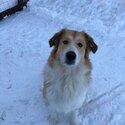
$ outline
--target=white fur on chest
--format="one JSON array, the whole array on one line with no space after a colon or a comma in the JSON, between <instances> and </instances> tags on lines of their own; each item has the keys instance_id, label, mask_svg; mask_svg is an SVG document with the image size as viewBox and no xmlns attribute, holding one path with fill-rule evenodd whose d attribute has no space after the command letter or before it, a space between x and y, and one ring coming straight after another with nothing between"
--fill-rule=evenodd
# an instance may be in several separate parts
<instances>
[{"instance_id":1,"label":"white fur on chest","mask_svg":"<svg viewBox=\"0 0 125 125\"><path fill-rule=\"evenodd\" d=\"M46 95L48 106L49 106L53 109L59 112L64 112L66 113L75 110L75 109L79 109L82 105L85 99L86 93L88 86L89 80L87 76L86 78L86 74L87 70L83 69L68 69L63 71L57 70L52 69L47 65L45 69L45 81L47 81L47 79L50 83L46 90Z\"/></svg>"}]
</instances>

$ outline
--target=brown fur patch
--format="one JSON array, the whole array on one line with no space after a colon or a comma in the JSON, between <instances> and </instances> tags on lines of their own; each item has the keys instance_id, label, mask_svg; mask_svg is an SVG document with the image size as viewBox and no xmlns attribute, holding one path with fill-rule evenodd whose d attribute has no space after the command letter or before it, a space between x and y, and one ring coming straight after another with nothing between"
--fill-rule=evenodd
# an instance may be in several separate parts
<instances>
[{"instance_id":1,"label":"brown fur patch","mask_svg":"<svg viewBox=\"0 0 125 125\"><path fill-rule=\"evenodd\" d=\"M91 63L89 59L89 53L91 50L94 54L97 50L97 46L94 41L92 37L87 34L86 32L82 32L66 29L62 29L62 30L56 33L49 41L50 47L54 46L53 51L52 49L51 55L48 60L50 65L52 66L54 62L54 60L58 60L59 61L58 59L59 53L63 52L68 46L69 48L71 44L75 44L74 45L83 56L84 64L88 66L89 67L91 67ZM64 42L65 40L69 41L69 44L67 45L63 44L63 40ZM78 47L78 43L80 43L84 46L81 48ZM82 59L81 61L83 62Z\"/></svg>"},{"instance_id":2,"label":"brown fur patch","mask_svg":"<svg viewBox=\"0 0 125 125\"><path fill-rule=\"evenodd\" d=\"M91 51L94 53L97 51L98 47L95 43L92 37L85 32L83 32L86 40L87 48L86 46L86 51L85 58L88 58L90 50Z\"/></svg>"}]
</instances>

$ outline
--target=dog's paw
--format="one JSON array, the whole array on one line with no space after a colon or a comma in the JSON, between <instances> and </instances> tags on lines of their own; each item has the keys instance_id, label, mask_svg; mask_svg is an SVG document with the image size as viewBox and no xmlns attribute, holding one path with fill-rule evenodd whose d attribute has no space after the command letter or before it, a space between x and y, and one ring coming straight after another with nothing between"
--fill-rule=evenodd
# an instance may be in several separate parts
<instances>
[{"instance_id":1,"label":"dog's paw","mask_svg":"<svg viewBox=\"0 0 125 125\"><path fill-rule=\"evenodd\" d=\"M50 121L51 125L56 125L58 122L58 120L54 118L50 118Z\"/></svg>"},{"instance_id":2,"label":"dog's paw","mask_svg":"<svg viewBox=\"0 0 125 125\"><path fill-rule=\"evenodd\" d=\"M80 125L79 122L71 122L70 125Z\"/></svg>"},{"instance_id":3,"label":"dog's paw","mask_svg":"<svg viewBox=\"0 0 125 125\"><path fill-rule=\"evenodd\" d=\"M79 112L75 111L73 113L72 111L69 115L69 119L70 125L80 125L77 113Z\"/></svg>"},{"instance_id":4,"label":"dog's paw","mask_svg":"<svg viewBox=\"0 0 125 125\"><path fill-rule=\"evenodd\" d=\"M58 122L58 117L55 115L51 115L49 118L49 120L51 124L52 125L56 125Z\"/></svg>"}]
</instances>

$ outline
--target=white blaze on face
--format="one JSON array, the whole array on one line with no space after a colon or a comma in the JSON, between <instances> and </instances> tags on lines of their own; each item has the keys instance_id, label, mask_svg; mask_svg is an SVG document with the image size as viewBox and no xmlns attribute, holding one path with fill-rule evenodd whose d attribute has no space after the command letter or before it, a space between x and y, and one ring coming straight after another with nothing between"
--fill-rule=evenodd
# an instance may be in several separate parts
<instances>
[{"instance_id":1,"label":"white blaze on face","mask_svg":"<svg viewBox=\"0 0 125 125\"><path fill-rule=\"evenodd\" d=\"M81 57L79 52L75 46L73 45L71 45L65 49L63 53L62 51L60 54L60 59L61 63L67 67L71 67L76 66L79 64L80 60ZM73 64L70 65L66 63L67 56L66 58L66 56L68 52L74 52L76 56L76 57Z\"/></svg>"}]
</instances>

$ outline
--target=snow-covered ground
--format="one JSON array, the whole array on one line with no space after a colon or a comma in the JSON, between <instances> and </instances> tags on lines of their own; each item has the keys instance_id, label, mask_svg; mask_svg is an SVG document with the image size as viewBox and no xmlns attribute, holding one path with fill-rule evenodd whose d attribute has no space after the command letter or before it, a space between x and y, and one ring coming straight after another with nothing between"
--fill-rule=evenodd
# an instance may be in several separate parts
<instances>
[{"instance_id":1,"label":"snow-covered ground","mask_svg":"<svg viewBox=\"0 0 125 125\"><path fill-rule=\"evenodd\" d=\"M48 114L41 95L41 90L43 81L42 76L42 69L45 64L51 49L49 48L48 41L49 39L54 33L62 28L69 28L77 30L84 30L88 32L94 38L96 43L98 44L99 48L96 54L91 54L91 58L93 65L93 74L92 76L93 80L92 85L88 94L86 102L80 112L79 117L82 125L125 125L125 0L81 0L54 0L56 1L50 0L31 0L28 5L28 8L23 11L8 17L0 22L0 125L50 125L47 118ZM63 125L63 121L59 124Z\"/></svg>"}]
</instances>

